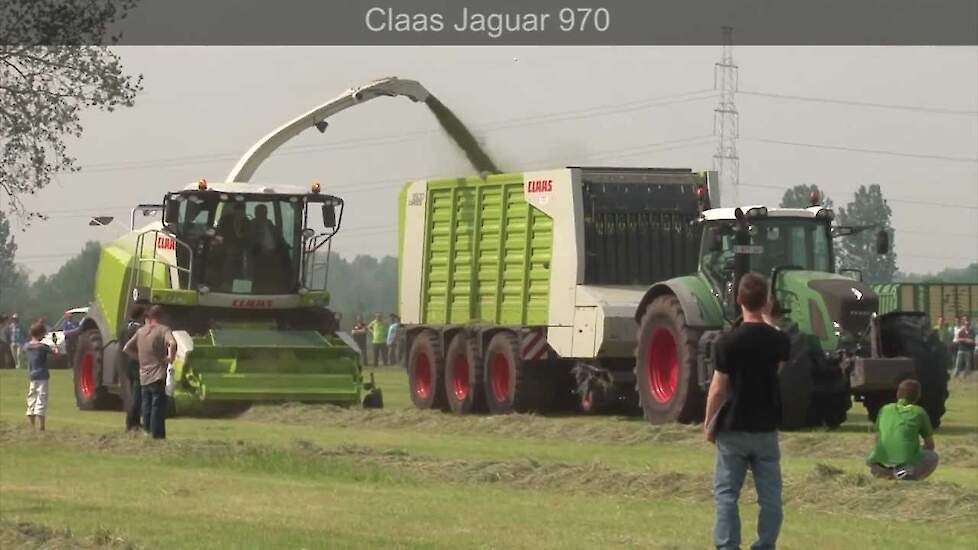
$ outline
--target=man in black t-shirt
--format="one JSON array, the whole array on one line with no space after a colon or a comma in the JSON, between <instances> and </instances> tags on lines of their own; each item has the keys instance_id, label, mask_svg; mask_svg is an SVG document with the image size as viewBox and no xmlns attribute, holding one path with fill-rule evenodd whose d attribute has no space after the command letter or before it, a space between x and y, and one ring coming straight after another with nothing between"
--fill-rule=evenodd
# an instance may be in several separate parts
<instances>
[{"instance_id":1,"label":"man in black t-shirt","mask_svg":"<svg viewBox=\"0 0 978 550\"><path fill-rule=\"evenodd\" d=\"M750 547L755 550L775 548L782 520L782 485L777 428L781 420L781 404L778 374L780 365L789 358L790 343L785 335L765 322L762 315L768 299L768 283L762 275L748 272L739 280L737 302L742 312L742 323L721 338L717 343L716 364L707 402L705 430L707 440L717 445L714 485L716 512L714 542L718 549L739 548L741 540L738 500L748 467L753 474L760 509L757 530L758 540Z\"/></svg>"}]
</instances>

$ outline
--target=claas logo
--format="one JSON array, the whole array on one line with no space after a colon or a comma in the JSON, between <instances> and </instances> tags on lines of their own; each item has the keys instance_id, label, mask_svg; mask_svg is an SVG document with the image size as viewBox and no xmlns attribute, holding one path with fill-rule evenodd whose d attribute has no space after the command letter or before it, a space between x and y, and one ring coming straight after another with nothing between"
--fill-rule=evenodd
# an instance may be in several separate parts
<instances>
[{"instance_id":1,"label":"claas logo","mask_svg":"<svg viewBox=\"0 0 978 550\"><path fill-rule=\"evenodd\" d=\"M527 193L535 193L548 192L552 191L552 180L548 179L546 180L530 180L527 184Z\"/></svg>"},{"instance_id":2,"label":"claas logo","mask_svg":"<svg viewBox=\"0 0 978 550\"><path fill-rule=\"evenodd\" d=\"M272 300L262 299L237 299L232 302L232 307L237 308L260 309L267 309L273 306Z\"/></svg>"},{"instance_id":3,"label":"claas logo","mask_svg":"<svg viewBox=\"0 0 978 550\"><path fill-rule=\"evenodd\" d=\"M157 249L166 250L175 250L176 246L174 239L166 236L157 236L156 243Z\"/></svg>"}]
</instances>

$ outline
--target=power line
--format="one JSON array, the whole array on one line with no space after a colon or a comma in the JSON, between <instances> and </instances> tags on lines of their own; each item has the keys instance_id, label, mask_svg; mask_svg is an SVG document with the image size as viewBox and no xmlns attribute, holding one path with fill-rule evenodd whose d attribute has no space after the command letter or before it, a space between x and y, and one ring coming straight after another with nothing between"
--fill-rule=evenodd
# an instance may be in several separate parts
<instances>
[{"instance_id":1,"label":"power line","mask_svg":"<svg viewBox=\"0 0 978 550\"><path fill-rule=\"evenodd\" d=\"M874 154L891 156L940 160L954 162L978 163L978 158L935 155L911 153L887 150L870 149L841 146L797 142L758 138L744 138L748 141L801 147Z\"/></svg>"},{"instance_id":2,"label":"power line","mask_svg":"<svg viewBox=\"0 0 978 550\"><path fill-rule=\"evenodd\" d=\"M969 209L976 210L978 206L972 206L957 204L942 203L910 199L894 198L885 197L886 202L893 202L913 204L949 208ZM745 184L741 186L768 189L773 189L781 191L786 191L790 187L776 185L754 184ZM853 190L848 190L845 192L853 192Z\"/></svg>"},{"instance_id":3,"label":"power line","mask_svg":"<svg viewBox=\"0 0 978 550\"><path fill-rule=\"evenodd\" d=\"M805 96L753 91L740 91L739 93L752 96L822 103L848 105L855 106L929 113L940 114L972 116L978 116L978 111L944 108L870 102L832 98Z\"/></svg>"}]
</instances>

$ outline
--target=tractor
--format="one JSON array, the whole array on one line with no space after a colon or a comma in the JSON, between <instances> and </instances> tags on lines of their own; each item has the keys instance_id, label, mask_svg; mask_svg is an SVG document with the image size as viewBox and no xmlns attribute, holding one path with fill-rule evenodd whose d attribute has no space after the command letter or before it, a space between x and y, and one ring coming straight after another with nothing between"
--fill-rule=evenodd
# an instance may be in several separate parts
<instances>
[{"instance_id":1,"label":"tractor","mask_svg":"<svg viewBox=\"0 0 978 550\"><path fill-rule=\"evenodd\" d=\"M697 272L658 282L647 289L635 312L637 327L635 362L636 387L644 416L652 423L703 421L706 391L715 365L716 342L724 333L741 322L736 300L738 278L748 272L760 272L769 278L772 302L781 311L777 324L791 339L791 356L779 373L784 430L815 426L837 427L845 420L853 399L862 402L873 421L882 405L895 400L895 389L903 379L916 378L922 385L921 404L935 427L939 426L947 397L946 351L924 313L896 311L879 315L879 297L854 268L837 270L833 241L874 227L834 225L834 211L821 205L814 195L809 208L768 208L760 205L737 208L710 208L708 188L697 188L701 214L694 222L701 240ZM889 251L889 234L881 229L876 235L876 252L883 255Z\"/></svg>"}]
</instances>

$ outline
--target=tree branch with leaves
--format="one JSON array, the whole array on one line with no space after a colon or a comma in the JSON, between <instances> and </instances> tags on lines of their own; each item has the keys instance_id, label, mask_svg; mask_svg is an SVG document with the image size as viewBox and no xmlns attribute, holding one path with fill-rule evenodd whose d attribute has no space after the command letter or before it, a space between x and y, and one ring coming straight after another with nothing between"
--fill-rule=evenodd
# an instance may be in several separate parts
<instances>
[{"instance_id":1,"label":"tree branch with leaves","mask_svg":"<svg viewBox=\"0 0 978 550\"><path fill-rule=\"evenodd\" d=\"M142 88L142 75L130 76L125 73L119 57L104 44L117 42L120 36L111 34L112 26L120 21L135 4L135 0L7 0L0 9L0 122L0 210L16 214L27 221L43 217L43 213L33 212L25 207L24 198L48 186L58 174L79 171L76 159L69 154L65 141L67 137L81 137L84 132L79 115L86 109L112 111L120 107L131 107Z\"/></svg>"}]
</instances>

